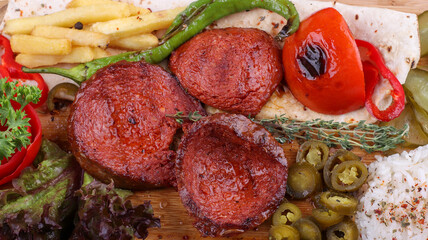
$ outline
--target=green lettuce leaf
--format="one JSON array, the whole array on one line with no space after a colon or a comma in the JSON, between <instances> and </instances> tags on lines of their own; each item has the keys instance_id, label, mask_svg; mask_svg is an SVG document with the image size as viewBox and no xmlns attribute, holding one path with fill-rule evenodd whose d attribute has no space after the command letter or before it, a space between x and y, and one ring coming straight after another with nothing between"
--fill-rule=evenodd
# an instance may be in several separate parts
<instances>
[{"instance_id":1,"label":"green lettuce leaf","mask_svg":"<svg viewBox=\"0 0 428 240\"><path fill-rule=\"evenodd\" d=\"M0 191L0 239L62 239L65 228L72 226L72 222L73 214L77 207L77 199L74 193L80 186L82 171L72 155L63 151L53 143L45 140L44 139L38 158L43 160L36 168L32 167L26 168L21 174L19 178L12 180L13 188Z\"/></svg>"}]
</instances>

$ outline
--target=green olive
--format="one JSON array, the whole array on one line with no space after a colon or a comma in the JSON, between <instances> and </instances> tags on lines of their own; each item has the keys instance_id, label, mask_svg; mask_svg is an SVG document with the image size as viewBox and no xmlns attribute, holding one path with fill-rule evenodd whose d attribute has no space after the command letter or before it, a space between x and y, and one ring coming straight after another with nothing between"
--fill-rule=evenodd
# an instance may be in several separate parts
<instances>
[{"instance_id":1,"label":"green olive","mask_svg":"<svg viewBox=\"0 0 428 240\"><path fill-rule=\"evenodd\" d=\"M317 170L321 170L324 166L329 154L329 149L327 145L321 142L313 140L311 140L302 144L299 149L296 158L297 162L307 162L313 165Z\"/></svg>"},{"instance_id":2,"label":"green olive","mask_svg":"<svg viewBox=\"0 0 428 240\"><path fill-rule=\"evenodd\" d=\"M298 220L302 217L302 213L300 209L294 204L287 202L283 203L282 203L273 215L272 221L274 226L281 225L290 225Z\"/></svg>"},{"instance_id":3,"label":"green olive","mask_svg":"<svg viewBox=\"0 0 428 240\"><path fill-rule=\"evenodd\" d=\"M350 220L348 218L343 221L327 229L326 236L327 236L327 240L357 240L359 236L358 228L357 227L354 221Z\"/></svg>"},{"instance_id":4,"label":"green olive","mask_svg":"<svg viewBox=\"0 0 428 240\"><path fill-rule=\"evenodd\" d=\"M321 208L317 208L312 210L312 216L316 221L319 225L321 229L325 229L338 223L342 221L344 217L344 215L342 215L336 212L326 209Z\"/></svg>"},{"instance_id":5,"label":"green olive","mask_svg":"<svg viewBox=\"0 0 428 240\"><path fill-rule=\"evenodd\" d=\"M332 188L337 191L342 192L350 192L358 190L362 186L366 180L368 176L368 172L367 168L363 162L359 161L347 161L339 164L334 168L332 172L331 177Z\"/></svg>"},{"instance_id":6,"label":"green olive","mask_svg":"<svg viewBox=\"0 0 428 240\"><path fill-rule=\"evenodd\" d=\"M320 203L328 208L328 209L343 215L352 215L356 211L358 203L358 200L352 196L341 193L337 193L329 191L327 191L320 194Z\"/></svg>"},{"instance_id":7,"label":"green olive","mask_svg":"<svg viewBox=\"0 0 428 240\"><path fill-rule=\"evenodd\" d=\"M327 187L332 188L331 177L332 172L334 168L336 165L346 161L357 160L359 161L360 159L358 156L351 152L346 150L340 149L331 157L327 160L325 165L323 169L323 173L324 181L327 186Z\"/></svg>"},{"instance_id":8,"label":"green olive","mask_svg":"<svg viewBox=\"0 0 428 240\"><path fill-rule=\"evenodd\" d=\"M289 170L288 176L287 187L287 193L292 197L298 199L302 199L307 197L321 190L322 186L322 182L321 177L319 173L314 166L306 162L299 162L301 163L296 163L291 166Z\"/></svg>"},{"instance_id":9,"label":"green olive","mask_svg":"<svg viewBox=\"0 0 428 240\"><path fill-rule=\"evenodd\" d=\"M299 240L300 238L299 233L297 229L291 226L287 225L281 225L277 226L272 226L270 230L269 231L269 240L285 240L283 239L292 240Z\"/></svg>"},{"instance_id":10,"label":"green olive","mask_svg":"<svg viewBox=\"0 0 428 240\"><path fill-rule=\"evenodd\" d=\"M66 100L70 101L74 101L75 96L78 90L79 89L77 85L70 83L60 83L50 90L48 94L47 102L47 106L49 111L53 111L55 108L54 99L57 98Z\"/></svg>"},{"instance_id":11,"label":"green olive","mask_svg":"<svg viewBox=\"0 0 428 240\"><path fill-rule=\"evenodd\" d=\"M291 225L293 226L299 231L300 237L301 240L321 240L322 238L321 232L318 226L312 221L308 218L302 218Z\"/></svg>"}]
</instances>

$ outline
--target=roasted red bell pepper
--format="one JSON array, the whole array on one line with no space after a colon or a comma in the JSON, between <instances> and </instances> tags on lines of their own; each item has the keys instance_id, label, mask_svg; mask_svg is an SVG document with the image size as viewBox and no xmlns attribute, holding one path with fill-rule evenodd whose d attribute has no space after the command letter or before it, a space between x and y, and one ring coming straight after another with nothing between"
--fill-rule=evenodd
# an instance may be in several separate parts
<instances>
[{"instance_id":1,"label":"roasted red bell pepper","mask_svg":"<svg viewBox=\"0 0 428 240\"><path fill-rule=\"evenodd\" d=\"M380 121L390 121L399 116L404 109L405 105L405 95L403 87L395 76L387 67L379 51L371 43L361 40L356 40L356 44L360 49L361 58L363 59L363 66L365 82L366 96L365 105L367 110ZM392 102L385 110L380 110L373 101L372 96L375 88L382 77L388 81L392 88L390 94L392 98Z\"/></svg>"},{"instance_id":2,"label":"roasted red bell pepper","mask_svg":"<svg viewBox=\"0 0 428 240\"><path fill-rule=\"evenodd\" d=\"M27 105L24 109L28 118L30 118L29 122L31 126L29 129L31 132L31 144L25 149L21 149L21 151L17 152L11 157L7 161L3 159L0 168L0 185L4 184L19 176L22 170L27 167L32 163L36 156L40 148L42 137L42 132L41 123L34 108L29 105ZM14 106L15 108L20 106Z\"/></svg>"},{"instance_id":3,"label":"roasted red bell pepper","mask_svg":"<svg viewBox=\"0 0 428 240\"><path fill-rule=\"evenodd\" d=\"M9 39L0 34L0 45L4 48L4 53L1 58L1 64L0 73L4 78L7 70L8 74L7 76L14 80L20 81L21 83L28 80L32 80L36 82L39 89L42 90L42 95L37 104L31 103L30 104L32 107L37 108L44 104L47 99L49 89L43 78L40 74L34 73L25 73L21 71L22 66L14 60L14 56L11 47Z\"/></svg>"}]
</instances>

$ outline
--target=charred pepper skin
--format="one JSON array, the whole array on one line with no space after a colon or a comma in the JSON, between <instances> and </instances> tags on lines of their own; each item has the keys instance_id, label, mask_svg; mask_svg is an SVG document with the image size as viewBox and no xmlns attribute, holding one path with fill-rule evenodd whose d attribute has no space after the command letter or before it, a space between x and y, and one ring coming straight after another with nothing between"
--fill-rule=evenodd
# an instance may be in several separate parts
<instances>
[{"instance_id":1,"label":"charred pepper skin","mask_svg":"<svg viewBox=\"0 0 428 240\"><path fill-rule=\"evenodd\" d=\"M169 56L175 49L201 31L213 22L221 18L237 12L249 10L256 8L261 8L276 12L288 20L286 27L277 37L280 39L286 36L293 34L298 28L300 23L299 16L295 7L290 1L286 0L198 0L189 5L183 12L178 15L165 35L163 43L158 47L142 52L128 52L113 56L99 59L86 63L82 64L70 69L57 68L53 67L32 69L23 67L23 71L29 73L48 73L57 74L71 79L79 84L90 78L96 71L108 65L122 60L131 61L139 61L144 60L149 63L155 64L160 62Z\"/></svg>"}]
</instances>

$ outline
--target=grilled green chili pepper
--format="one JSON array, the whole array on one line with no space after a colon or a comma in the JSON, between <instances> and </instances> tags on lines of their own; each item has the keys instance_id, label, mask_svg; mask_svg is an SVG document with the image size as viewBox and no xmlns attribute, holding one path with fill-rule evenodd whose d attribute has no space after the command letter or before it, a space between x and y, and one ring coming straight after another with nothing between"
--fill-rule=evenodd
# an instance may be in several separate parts
<instances>
[{"instance_id":1,"label":"grilled green chili pepper","mask_svg":"<svg viewBox=\"0 0 428 240\"><path fill-rule=\"evenodd\" d=\"M61 75L69 78L80 84L89 78L98 70L108 65L122 60L131 61L137 61L144 60L149 63L158 63L168 57L172 51L201 31L214 21L231 14L256 8L263 8L275 12L289 20L285 29L283 29L277 37L281 39L286 36L295 32L299 25L299 16L293 4L287 0L199 0L189 5L182 13L177 16L172 25L167 31L162 44L155 48L142 52L128 52L105 58L97 59L87 63L81 64L73 68L69 69L58 68L54 67L31 69L24 67L22 71L30 73L49 73Z\"/></svg>"}]
</instances>

